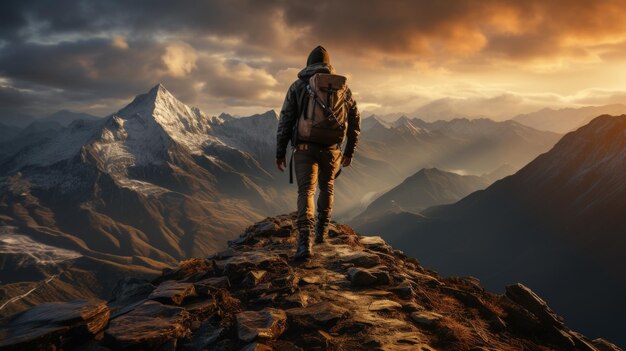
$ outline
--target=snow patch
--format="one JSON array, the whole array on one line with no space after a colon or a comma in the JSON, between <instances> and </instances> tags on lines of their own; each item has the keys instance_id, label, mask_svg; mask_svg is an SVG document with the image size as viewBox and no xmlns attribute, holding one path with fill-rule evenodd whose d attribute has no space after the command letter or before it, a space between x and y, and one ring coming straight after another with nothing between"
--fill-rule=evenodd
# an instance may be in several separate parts
<instances>
[{"instance_id":1,"label":"snow patch","mask_svg":"<svg viewBox=\"0 0 626 351\"><path fill-rule=\"evenodd\" d=\"M55 265L64 261L77 258L83 256L75 251L60 248L38 242L25 235L20 234L16 234L16 227L8 226L2 226L0 229L0 255L13 254L25 255L24 261L20 262L20 266L33 264L44 265Z\"/></svg>"}]
</instances>

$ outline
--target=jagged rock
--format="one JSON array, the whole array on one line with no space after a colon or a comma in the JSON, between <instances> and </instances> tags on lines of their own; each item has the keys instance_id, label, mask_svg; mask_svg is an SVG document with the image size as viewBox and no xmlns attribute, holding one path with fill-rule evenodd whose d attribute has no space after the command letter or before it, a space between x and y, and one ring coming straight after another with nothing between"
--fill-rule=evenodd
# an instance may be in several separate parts
<instances>
[{"instance_id":1,"label":"jagged rock","mask_svg":"<svg viewBox=\"0 0 626 351\"><path fill-rule=\"evenodd\" d=\"M357 251L355 252L351 252L340 257L341 262L354 264L355 266L368 268L376 266L381 263L380 257L378 255L370 253L363 251Z\"/></svg>"},{"instance_id":2,"label":"jagged rock","mask_svg":"<svg viewBox=\"0 0 626 351\"><path fill-rule=\"evenodd\" d=\"M225 264L223 269L226 276L228 276L231 281L241 281L247 272L254 269L262 269L271 267L275 263L282 260L279 256L265 253L266 252L258 251L246 252L242 252L228 259Z\"/></svg>"},{"instance_id":3,"label":"jagged rock","mask_svg":"<svg viewBox=\"0 0 626 351\"><path fill-rule=\"evenodd\" d=\"M266 274L267 273L266 271L258 270L253 270L255 271L251 271L247 272L243 281L242 284L247 287L254 287L258 285Z\"/></svg>"},{"instance_id":4,"label":"jagged rock","mask_svg":"<svg viewBox=\"0 0 626 351\"><path fill-rule=\"evenodd\" d=\"M237 322L238 334L239 339L246 342L251 342L257 338L266 339L274 339L281 335L285 331L286 327L287 317L285 311L272 308L266 308L260 311L244 311L236 315Z\"/></svg>"},{"instance_id":5,"label":"jagged rock","mask_svg":"<svg viewBox=\"0 0 626 351\"><path fill-rule=\"evenodd\" d=\"M159 284L165 281L172 280L180 281L188 279L194 280L194 281L202 279L202 277L214 271L215 267L212 261L198 258L191 258L180 263L179 267L175 269L165 269L162 276L158 277L154 282L155 284ZM198 279L193 279L194 276Z\"/></svg>"},{"instance_id":6,"label":"jagged rock","mask_svg":"<svg viewBox=\"0 0 626 351\"><path fill-rule=\"evenodd\" d=\"M359 286L382 285L389 284L390 280L389 273L381 267L377 267L369 269L356 267L353 267L348 270L348 276L353 285Z\"/></svg>"},{"instance_id":7,"label":"jagged rock","mask_svg":"<svg viewBox=\"0 0 626 351\"><path fill-rule=\"evenodd\" d=\"M122 314L126 313L145 301L155 288L155 286L146 280L129 277L118 281L111 294L111 299L108 304L109 308L111 311L111 319Z\"/></svg>"},{"instance_id":8,"label":"jagged rock","mask_svg":"<svg viewBox=\"0 0 626 351\"><path fill-rule=\"evenodd\" d=\"M305 307L308 305L309 297L306 293L302 292L297 292L293 294L288 296L284 299L284 300L286 307L290 308L295 307Z\"/></svg>"},{"instance_id":9,"label":"jagged rock","mask_svg":"<svg viewBox=\"0 0 626 351\"><path fill-rule=\"evenodd\" d=\"M409 280L405 280L393 287L390 287L390 290L400 297L405 299L409 299L413 297L414 293L414 290Z\"/></svg>"},{"instance_id":10,"label":"jagged rock","mask_svg":"<svg viewBox=\"0 0 626 351\"><path fill-rule=\"evenodd\" d=\"M273 348L269 346L264 344L258 343L255 342L247 345L241 349L239 350L242 351L271 351L272 349Z\"/></svg>"},{"instance_id":11,"label":"jagged rock","mask_svg":"<svg viewBox=\"0 0 626 351\"><path fill-rule=\"evenodd\" d=\"M622 351L622 349L604 339L600 338L595 338L592 342L594 346L599 350L597 351Z\"/></svg>"},{"instance_id":12,"label":"jagged rock","mask_svg":"<svg viewBox=\"0 0 626 351\"><path fill-rule=\"evenodd\" d=\"M227 277L214 277L212 278L207 278L194 283L194 287L197 294L201 296L205 296L209 295L217 289L227 289L231 286L229 281Z\"/></svg>"},{"instance_id":13,"label":"jagged rock","mask_svg":"<svg viewBox=\"0 0 626 351\"><path fill-rule=\"evenodd\" d=\"M180 305L187 297L197 296L195 289L194 284L174 281L167 281L162 283L150 294L148 298L154 300L169 304Z\"/></svg>"},{"instance_id":14,"label":"jagged rock","mask_svg":"<svg viewBox=\"0 0 626 351\"><path fill-rule=\"evenodd\" d=\"M562 319L551 310L543 300L527 287L522 284L518 283L506 287L505 296L518 304L536 316L541 320L546 323L557 326L562 326Z\"/></svg>"},{"instance_id":15,"label":"jagged rock","mask_svg":"<svg viewBox=\"0 0 626 351\"><path fill-rule=\"evenodd\" d=\"M185 349L196 350L203 350L209 348L209 346L215 343L219 338L223 336L225 329L216 327L211 323L205 323L195 331L193 336L189 342L185 345Z\"/></svg>"},{"instance_id":16,"label":"jagged rock","mask_svg":"<svg viewBox=\"0 0 626 351\"><path fill-rule=\"evenodd\" d=\"M210 350L273 349L279 351L318 350L466 350L479 347L489 350L559 350L592 351L619 350L613 345L600 339L592 341L566 327L541 299L521 285L508 288L506 296L492 294L484 290L475 278L443 278L392 248L379 238L359 236L347 226L332 224L331 237L325 244L315 246L315 255L307 261L294 261L295 215L286 215L267 219L251 227L228 249L207 259L188 260L151 282L129 279L118 284L109 303L114 312L108 327L97 336L86 332L82 338L64 325L41 338L30 339L27 349L47 349L54 347L104 351L109 349ZM11 340L11 320L2 320L0 324L1 344ZM157 299L176 306L161 303L152 299Z\"/></svg>"},{"instance_id":17,"label":"jagged rock","mask_svg":"<svg viewBox=\"0 0 626 351\"><path fill-rule=\"evenodd\" d=\"M371 311L388 311L392 310L401 309L402 305L394 301L390 300L383 299L381 300L377 300L371 303L369 307L370 312Z\"/></svg>"},{"instance_id":18,"label":"jagged rock","mask_svg":"<svg viewBox=\"0 0 626 351\"><path fill-rule=\"evenodd\" d=\"M325 301L302 308L293 308L286 311L287 315L289 318L289 323L295 325L302 327L328 328L331 327L341 319L349 315L349 311L346 309Z\"/></svg>"},{"instance_id":19,"label":"jagged rock","mask_svg":"<svg viewBox=\"0 0 626 351\"><path fill-rule=\"evenodd\" d=\"M420 325L429 327L434 325L441 320L443 316L437 313L425 311L417 311L410 314L411 319L416 323Z\"/></svg>"},{"instance_id":20,"label":"jagged rock","mask_svg":"<svg viewBox=\"0 0 626 351\"><path fill-rule=\"evenodd\" d=\"M185 324L189 318L189 314L184 308L172 306L164 305L156 301L147 301L127 314L123 315L112 320L105 332L105 343L110 347L120 349L155 349L184 336L188 335L189 331Z\"/></svg>"},{"instance_id":21,"label":"jagged rock","mask_svg":"<svg viewBox=\"0 0 626 351\"><path fill-rule=\"evenodd\" d=\"M354 285L359 286L367 286L375 284L377 281L377 277L373 275L370 271L366 269L353 267L348 270L348 275L350 280Z\"/></svg>"},{"instance_id":22,"label":"jagged rock","mask_svg":"<svg viewBox=\"0 0 626 351\"><path fill-rule=\"evenodd\" d=\"M5 350L52 349L69 347L94 336L104 329L109 319L110 311L104 301L94 300L78 300L73 302L57 303L47 303L39 305L10 317L0 330L0 349Z\"/></svg>"}]
</instances>

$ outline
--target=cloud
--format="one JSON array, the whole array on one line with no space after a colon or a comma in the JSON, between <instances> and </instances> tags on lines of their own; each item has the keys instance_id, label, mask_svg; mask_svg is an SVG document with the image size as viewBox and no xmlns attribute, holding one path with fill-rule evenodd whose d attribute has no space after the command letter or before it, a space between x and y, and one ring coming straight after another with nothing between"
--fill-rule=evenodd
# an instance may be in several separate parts
<instances>
[{"instance_id":1,"label":"cloud","mask_svg":"<svg viewBox=\"0 0 626 351\"><path fill-rule=\"evenodd\" d=\"M69 0L50 1L25 0L0 2L0 74L9 86L20 91L20 99L41 99L34 105L38 111L73 106L99 112L113 101L119 103L161 81L185 101L214 113L222 109L232 112L279 107L286 89L296 77L312 47L322 44L330 50L334 65L349 77L352 88L364 108L382 111L397 110L412 111L433 101L453 101L472 111L495 112L483 107L511 105L529 107L585 101L616 101L621 97L568 99L579 91L594 88L620 91L619 85L603 86L599 77L606 77L609 69L619 71L626 52L626 8L620 0L583 1L579 0L444 1L414 0L381 1L371 0L330 1L244 0L186 1L150 0L121 1ZM579 73L585 68L585 77L558 86L553 80ZM460 82L482 83L465 92L460 89ZM521 103L510 96L522 96ZM47 101L43 96L56 96Z\"/></svg>"},{"instance_id":2,"label":"cloud","mask_svg":"<svg viewBox=\"0 0 626 351\"><path fill-rule=\"evenodd\" d=\"M183 77L187 75L196 68L196 63L198 56L196 52L192 46L184 42L175 42L165 46L165 52L161 58L166 67L169 74L174 77Z\"/></svg>"},{"instance_id":3,"label":"cloud","mask_svg":"<svg viewBox=\"0 0 626 351\"><path fill-rule=\"evenodd\" d=\"M126 38L120 35L113 35L111 42L112 47L124 50L129 48L128 42L127 42Z\"/></svg>"}]
</instances>

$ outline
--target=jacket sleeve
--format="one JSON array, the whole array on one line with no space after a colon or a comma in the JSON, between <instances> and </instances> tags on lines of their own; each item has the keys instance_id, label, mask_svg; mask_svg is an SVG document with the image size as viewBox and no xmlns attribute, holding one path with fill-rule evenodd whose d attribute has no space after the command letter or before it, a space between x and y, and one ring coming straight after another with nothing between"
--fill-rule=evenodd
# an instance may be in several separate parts
<instances>
[{"instance_id":1,"label":"jacket sleeve","mask_svg":"<svg viewBox=\"0 0 626 351\"><path fill-rule=\"evenodd\" d=\"M352 98L352 94L349 89L347 93L348 109L348 119L347 138L346 147L344 152L344 156L349 158L353 157L354 152L357 146L359 140L360 130L360 120L361 122L360 113L357 107L356 101Z\"/></svg>"},{"instance_id":2,"label":"jacket sleeve","mask_svg":"<svg viewBox=\"0 0 626 351\"><path fill-rule=\"evenodd\" d=\"M287 145L293 136L293 130L298 117L298 108L296 88L296 82L294 82L288 90L280 113L277 132L277 136L276 159L283 158L286 156Z\"/></svg>"}]
</instances>

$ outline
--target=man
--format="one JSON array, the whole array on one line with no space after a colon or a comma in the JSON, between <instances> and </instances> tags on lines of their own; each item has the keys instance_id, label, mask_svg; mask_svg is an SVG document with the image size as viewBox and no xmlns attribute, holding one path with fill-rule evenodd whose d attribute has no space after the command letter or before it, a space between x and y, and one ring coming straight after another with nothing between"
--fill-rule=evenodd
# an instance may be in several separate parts
<instances>
[{"instance_id":1,"label":"man","mask_svg":"<svg viewBox=\"0 0 626 351\"><path fill-rule=\"evenodd\" d=\"M276 163L279 170L284 171L286 167L286 152L289 141L293 147L292 156L295 163L295 170L298 188L297 212L298 240L295 259L305 259L312 256L311 232L315 231L315 243L322 243L327 235L333 204L334 181L340 166L346 167L350 165L357 144L360 131L360 115L351 93L345 82L346 78L335 74L328 52L322 46L318 46L310 54L307 60L307 66L299 72L298 79L289 88L281 111L277 134L277 144ZM319 192L317 207L317 223L314 214L314 193L319 183ZM343 156L341 152L341 143L347 139Z\"/></svg>"}]
</instances>

